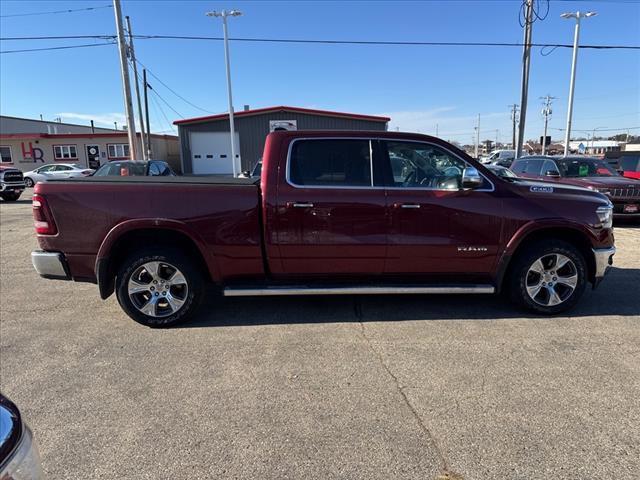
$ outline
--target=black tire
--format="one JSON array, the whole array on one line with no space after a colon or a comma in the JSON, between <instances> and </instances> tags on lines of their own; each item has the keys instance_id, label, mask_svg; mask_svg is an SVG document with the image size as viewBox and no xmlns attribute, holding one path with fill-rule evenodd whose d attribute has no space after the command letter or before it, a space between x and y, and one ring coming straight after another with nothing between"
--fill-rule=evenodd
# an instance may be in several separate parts
<instances>
[{"instance_id":1,"label":"black tire","mask_svg":"<svg viewBox=\"0 0 640 480\"><path fill-rule=\"evenodd\" d=\"M21 195L21 192L16 193L12 192L10 193L5 193L0 195L1 198L6 201L17 201Z\"/></svg>"},{"instance_id":2,"label":"black tire","mask_svg":"<svg viewBox=\"0 0 640 480\"><path fill-rule=\"evenodd\" d=\"M584 292L587 284L587 264L581 252L571 244L560 240L551 240L534 243L527 246L515 259L509 275L507 289L511 300L519 306L535 313L547 315L554 315L568 310L574 307ZM570 259L556 274L553 261L563 257ZM536 273L534 264L540 259L545 268L543 274ZM541 284L540 292L533 297L528 293L527 285L533 293ZM563 300L558 304L551 304L558 299ZM576 282L572 291L569 284ZM558 297L552 298L552 290ZM545 279L552 282L548 285ZM550 276L554 272L557 276ZM563 283L570 279L570 283Z\"/></svg>"},{"instance_id":3,"label":"black tire","mask_svg":"<svg viewBox=\"0 0 640 480\"><path fill-rule=\"evenodd\" d=\"M26 187L32 188L34 185L34 181L29 177L25 177L24 180Z\"/></svg>"},{"instance_id":4,"label":"black tire","mask_svg":"<svg viewBox=\"0 0 640 480\"><path fill-rule=\"evenodd\" d=\"M190 318L197 310L202 300L204 289L204 278L196 263L188 256L179 250L171 247L150 247L137 251L129 256L121 265L116 275L116 293L118 301L125 313L138 323L155 328L161 328L173 326ZM165 267L161 267L162 275L169 277L172 271L170 267L177 269L183 275L187 287L186 292L180 300L183 304L173 312L169 312L171 306L161 297L157 297L161 287L159 285L155 292L146 291L129 295L129 282L135 274L135 280L141 279L140 275L148 277L144 265L150 262L158 262ZM148 305L145 301L147 296L155 295L157 306L153 306L156 316L146 314L139 310L141 306ZM174 299L178 299L176 292L167 290L163 295L168 292L174 294ZM162 305L163 301L167 306L163 312Z\"/></svg>"}]
</instances>

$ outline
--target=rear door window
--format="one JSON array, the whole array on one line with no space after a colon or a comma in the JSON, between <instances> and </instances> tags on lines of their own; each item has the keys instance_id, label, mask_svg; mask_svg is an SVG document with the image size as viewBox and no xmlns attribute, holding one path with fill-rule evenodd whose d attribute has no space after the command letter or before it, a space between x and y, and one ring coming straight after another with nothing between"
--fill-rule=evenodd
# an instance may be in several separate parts
<instances>
[{"instance_id":1,"label":"rear door window","mask_svg":"<svg viewBox=\"0 0 640 480\"><path fill-rule=\"evenodd\" d=\"M372 186L371 157L371 145L368 139L310 139L295 141L292 146L288 173L290 182L297 186L358 187Z\"/></svg>"}]
</instances>

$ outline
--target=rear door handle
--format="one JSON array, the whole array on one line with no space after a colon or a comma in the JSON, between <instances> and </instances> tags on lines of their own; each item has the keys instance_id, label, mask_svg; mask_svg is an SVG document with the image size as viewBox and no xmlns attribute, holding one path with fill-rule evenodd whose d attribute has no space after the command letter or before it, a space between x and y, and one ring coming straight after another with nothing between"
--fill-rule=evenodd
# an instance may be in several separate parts
<instances>
[{"instance_id":1,"label":"rear door handle","mask_svg":"<svg viewBox=\"0 0 640 480\"><path fill-rule=\"evenodd\" d=\"M290 202L287 204L289 207L298 208L310 208L314 207L314 204L312 203L298 202Z\"/></svg>"},{"instance_id":2,"label":"rear door handle","mask_svg":"<svg viewBox=\"0 0 640 480\"><path fill-rule=\"evenodd\" d=\"M396 208L411 209L417 209L421 208L421 205L419 204L399 203L394 204L395 209Z\"/></svg>"}]
</instances>

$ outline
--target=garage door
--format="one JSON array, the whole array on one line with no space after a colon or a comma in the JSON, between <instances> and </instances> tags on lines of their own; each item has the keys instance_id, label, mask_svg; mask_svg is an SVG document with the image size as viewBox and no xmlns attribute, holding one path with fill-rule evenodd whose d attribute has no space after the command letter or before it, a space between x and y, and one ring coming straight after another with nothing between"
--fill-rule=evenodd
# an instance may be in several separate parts
<instances>
[{"instance_id":1,"label":"garage door","mask_svg":"<svg viewBox=\"0 0 640 480\"><path fill-rule=\"evenodd\" d=\"M233 174L233 167L231 159L230 136L229 132L191 132L190 137L191 156L193 173L200 174ZM240 166L239 151L239 134L235 131L236 164ZM239 174L239 167L236 168Z\"/></svg>"}]
</instances>

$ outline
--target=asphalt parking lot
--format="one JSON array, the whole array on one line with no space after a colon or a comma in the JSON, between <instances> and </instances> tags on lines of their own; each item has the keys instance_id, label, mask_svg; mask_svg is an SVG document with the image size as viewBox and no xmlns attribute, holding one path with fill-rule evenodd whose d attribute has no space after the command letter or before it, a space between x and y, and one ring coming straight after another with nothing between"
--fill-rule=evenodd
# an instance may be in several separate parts
<instances>
[{"instance_id":1,"label":"asphalt parking lot","mask_svg":"<svg viewBox=\"0 0 640 480\"><path fill-rule=\"evenodd\" d=\"M151 330L133 322L122 313L114 297L102 302L94 285L40 279L30 264L29 252L37 246L33 232L29 196L17 203L0 202L0 389L20 406L39 442L45 472L50 479L181 479L185 478L300 479L356 478L361 479L633 479L640 469L640 228L625 225L616 229L618 253L612 271L598 290L587 293L578 307L568 315L551 319L524 315L496 296L309 298L212 299L196 321L171 330Z\"/></svg>"}]
</instances>

